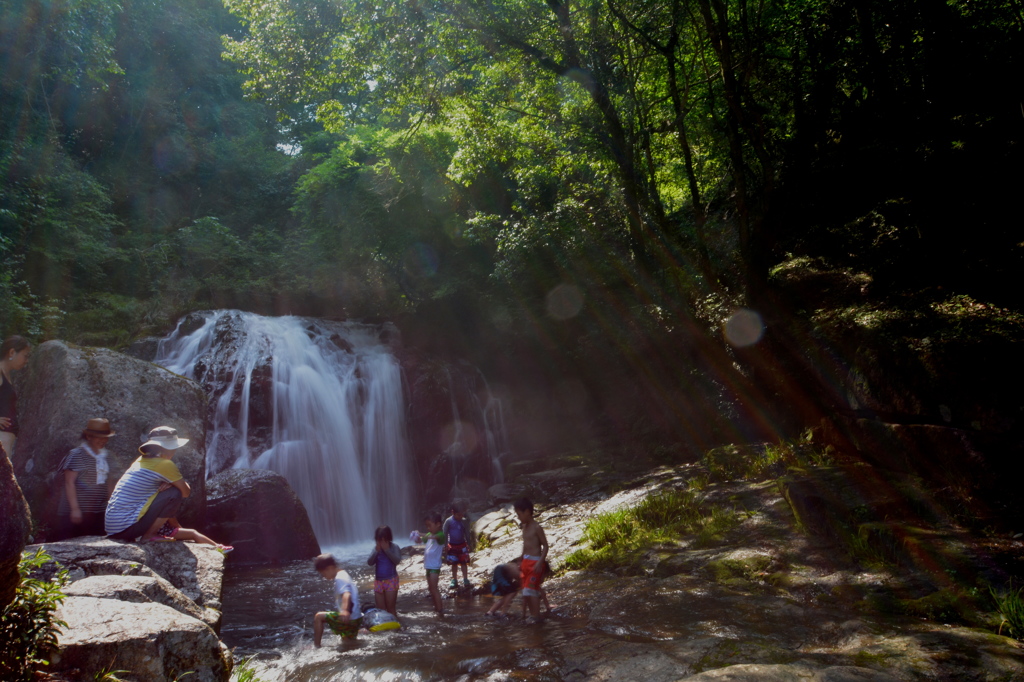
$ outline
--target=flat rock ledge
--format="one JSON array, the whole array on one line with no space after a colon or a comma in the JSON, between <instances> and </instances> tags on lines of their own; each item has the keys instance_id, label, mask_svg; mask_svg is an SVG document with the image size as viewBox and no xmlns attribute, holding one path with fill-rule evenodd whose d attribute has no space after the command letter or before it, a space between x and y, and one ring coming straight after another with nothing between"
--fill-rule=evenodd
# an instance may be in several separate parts
<instances>
[{"instance_id":1,"label":"flat rock ledge","mask_svg":"<svg viewBox=\"0 0 1024 682\"><path fill-rule=\"evenodd\" d=\"M221 620L221 595L225 556L211 547L185 542L150 543L140 544L115 541L100 537L84 537L66 541L26 547L26 554L41 548L54 560L43 567L40 577L50 578L63 566L72 581L65 589L66 599L56 615L68 624L59 637L59 650L52 658L48 671L64 679L91 679L98 674L115 670L125 671L120 679L158 682L176 680L185 675L194 681L228 681L233 666L231 653L217 638Z\"/></svg>"},{"instance_id":2,"label":"flat rock ledge","mask_svg":"<svg viewBox=\"0 0 1024 682\"><path fill-rule=\"evenodd\" d=\"M50 671L70 674L76 679L90 679L101 671L123 670L132 679L160 682L178 680L187 672L188 679L200 682L220 682L229 679L232 663L231 653L209 626L164 604L127 602L105 598L74 596L67 598L56 615L68 623L68 631L60 637L60 651L51 661Z\"/></svg>"}]
</instances>

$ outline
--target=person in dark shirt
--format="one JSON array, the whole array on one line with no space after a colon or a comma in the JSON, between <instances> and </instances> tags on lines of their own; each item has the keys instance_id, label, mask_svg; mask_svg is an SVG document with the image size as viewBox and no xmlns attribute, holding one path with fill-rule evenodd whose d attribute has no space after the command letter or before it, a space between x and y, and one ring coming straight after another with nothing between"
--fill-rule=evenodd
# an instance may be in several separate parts
<instances>
[{"instance_id":1,"label":"person in dark shirt","mask_svg":"<svg viewBox=\"0 0 1024 682\"><path fill-rule=\"evenodd\" d=\"M26 339L17 335L7 338L0 346L0 444L9 458L13 458L19 427L16 408L17 396L12 381L11 373L22 369L27 364L32 345Z\"/></svg>"}]
</instances>

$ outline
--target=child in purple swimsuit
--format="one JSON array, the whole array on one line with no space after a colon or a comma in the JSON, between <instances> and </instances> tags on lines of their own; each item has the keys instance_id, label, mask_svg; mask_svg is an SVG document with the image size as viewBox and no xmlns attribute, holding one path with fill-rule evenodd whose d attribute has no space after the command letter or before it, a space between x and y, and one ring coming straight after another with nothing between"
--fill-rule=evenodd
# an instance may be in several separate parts
<instances>
[{"instance_id":1,"label":"child in purple swimsuit","mask_svg":"<svg viewBox=\"0 0 1024 682\"><path fill-rule=\"evenodd\" d=\"M401 559L401 552L399 547L394 543L391 529L387 526L381 526L376 529L375 534L376 545L367 562L371 566L375 566L375 576L374 593L376 607L389 612L397 618L397 610L396 605L399 582L397 566Z\"/></svg>"}]
</instances>

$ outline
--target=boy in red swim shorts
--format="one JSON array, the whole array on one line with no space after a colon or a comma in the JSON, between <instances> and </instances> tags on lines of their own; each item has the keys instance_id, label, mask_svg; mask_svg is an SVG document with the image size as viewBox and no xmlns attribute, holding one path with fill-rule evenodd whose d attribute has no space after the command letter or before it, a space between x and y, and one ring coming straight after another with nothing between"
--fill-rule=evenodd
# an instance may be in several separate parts
<instances>
[{"instance_id":1,"label":"boy in red swim shorts","mask_svg":"<svg viewBox=\"0 0 1024 682\"><path fill-rule=\"evenodd\" d=\"M541 526L534 518L534 506L529 498L522 498L514 503L514 509L520 521L523 534L523 549L520 573L523 599L533 618L540 619L540 597L541 583L544 577L544 568L548 549L548 545L545 534Z\"/></svg>"}]
</instances>

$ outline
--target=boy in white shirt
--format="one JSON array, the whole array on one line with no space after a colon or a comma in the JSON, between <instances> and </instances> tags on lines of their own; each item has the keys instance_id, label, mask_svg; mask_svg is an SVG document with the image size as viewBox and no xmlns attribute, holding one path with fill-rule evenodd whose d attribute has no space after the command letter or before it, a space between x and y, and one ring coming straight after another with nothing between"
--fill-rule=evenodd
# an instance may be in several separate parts
<instances>
[{"instance_id":1,"label":"boy in white shirt","mask_svg":"<svg viewBox=\"0 0 1024 682\"><path fill-rule=\"evenodd\" d=\"M332 581L337 611L315 613L314 619L314 646L320 647L325 623L331 630L345 639L356 639L362 620L362 614L360 610L358 590L348 573L337 566L335 559L332 554L322 554L314 559L314 566L318 573L326 579Z\"/></svg>"}]
</instances>

